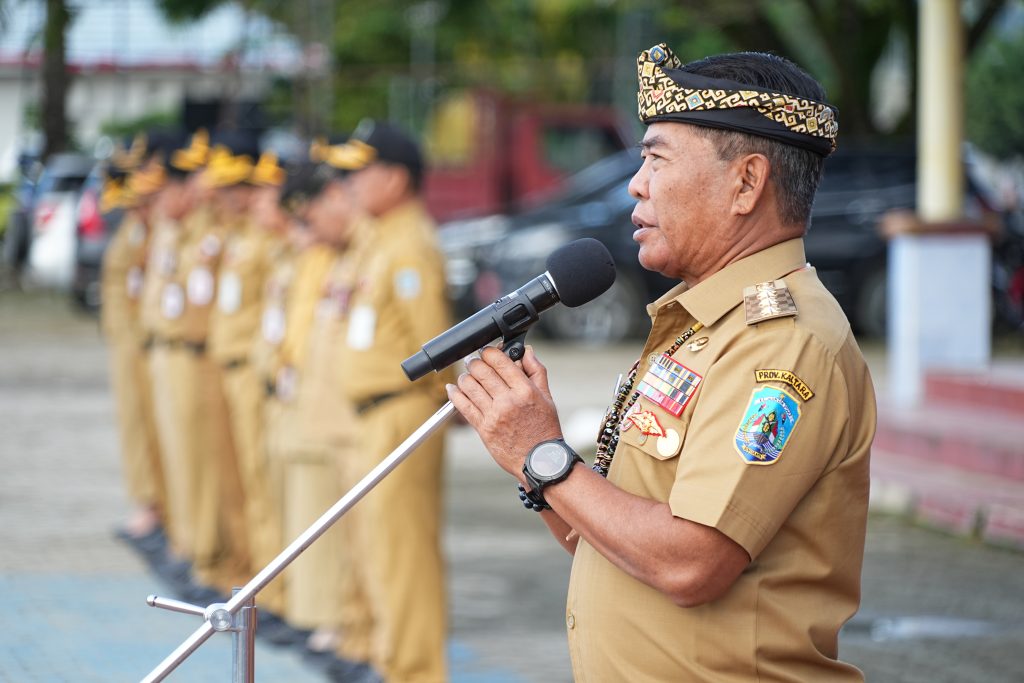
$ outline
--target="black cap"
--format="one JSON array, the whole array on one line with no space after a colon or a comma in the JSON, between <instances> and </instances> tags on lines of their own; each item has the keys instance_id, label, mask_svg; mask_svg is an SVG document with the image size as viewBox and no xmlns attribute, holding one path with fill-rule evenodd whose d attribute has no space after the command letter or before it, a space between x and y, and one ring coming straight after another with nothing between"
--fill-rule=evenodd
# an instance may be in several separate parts
<instances>
[{"instance_id":1,"label":"black cap","mask_svg":"<svg viewBox=\"0 0 1024 683\"><path fill-rule=\"evenodd\" d=\"M254 132L245 130L216 130L210 138L210 148L221 147L225 148L234 156L248 156L254 164L260 154L258 137Z\"/></svg>"},{"instance_id":2,"label":"black cap","mask_svg":"<svg viewBox=\"0 0 1024 683\"><path fill-rule=\"evenodd\" d=\"M414 186L418 187L423 171L423 160L419 145L409 134L392 122L364 118L355 129L344 147L349 153L338 167L352 171L364 168L375 162L381 162L399 165L408 169Z\"/></svg>"},{"instance_id":3,"label":"black cap","mask_svg":"<svg viewBox=\"0 0 1024 683\"><path fill-rule=\"evenodd\" d=\"M287 175L281 191L280 206L290 213L295 213L298 208L317 196L323 189L332 177L332 171L326 164L310 162L304 162L288 166L286 170Z\"/></svg>"}]
</instances>

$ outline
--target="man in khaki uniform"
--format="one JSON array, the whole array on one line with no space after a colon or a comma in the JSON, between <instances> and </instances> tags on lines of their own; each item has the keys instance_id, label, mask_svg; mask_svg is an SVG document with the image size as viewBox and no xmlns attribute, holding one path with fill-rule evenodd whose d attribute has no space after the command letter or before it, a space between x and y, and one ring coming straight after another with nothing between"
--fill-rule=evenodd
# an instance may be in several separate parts
<instances>
[{"instance_id":1,"label":"man in khaki uniform","mask_svg":"<svg viewBox=\"0 0 1024 683\"><path fill-rule=\"evenodd\" d=\"M162 471L166 489L166 532L170 543L168 565L173 565L176 579L194 555L195 540L191 521L192 489L189 478L182 476L191 430L186 416L192 415L191 392L172 391L176 386L175 362L186 352L181 336L180 321L184 298L179 266L181 246L184 240L182 221L195 204L187 174L205 164L208 149L203 134L197 133L190 145L187 139L168 133L151 136L155 154L136 176L143 174L160 174L164 179L154 199L149 243L141 295L140 320L149 350L148 359L155 424L162 460Z\"/></svg>"},{"instance_id":2,"label":"man in khaki uniform","mask_svg":"<svg viewBox=\"0 0 1024 683\"><path fill-rule=\"evenodd\" d=\"M340 466L348 460L354 445L355 415L342 390L346 379L339 366L339 352L350 295L355 286L356 260L352 247L356 208L339 170L324 162L314 175L315 193L311 192L304 218L317 243L313 251L329 250L331 260L312 294L316 299L305 336L302 363L295 368L295 397L283 473L286 518L289 538L299 535L345 493ZM291 566L288 585L289 615L301 625L315 628L306 645L313 659L324 665L333 664L342 626L348 626L347 648L362 651L361 662L369 659L369 647L364 638L362 644L356 643L350 609L359 610L362 604L348 597L353 587L348 559L360 550L356 545L348 516L329 530Z\"/></svg>"},{"instance_id":3,"label":"man in khaki uniform","mask_svg":"<svg viewBox=\"0 0 1024 683\"><path fill-rule=\"evenodd\" d=\"M191 599L202 601L219 597L207 589L212 588L222 596L249 578L247 540L241 512L241 490L228 423L227 409L215 364L207 352L209 317L216 295L216 278L227 228L217 220L211 200L211 187L204 180L200 165L196 164L194 172L178 181L184 194L178 229L167 228L169 233L175 233L173 253L159 286L159 320L154 338L151 367L154 378L154 398L170 502L176 507L170 511L181 542L173 547L192 563L192 578L200 585L186 587ZM195 161L189 154L196 144L171 156L169 167L177 176Z\"/></svg>"},{"instance_id":4,"label":"man in khaki uniform","mask_svg":"<svg viewBox=\"0 0 1024 683\"><path fill-rule=\"evenodd\" d=\"M116 401L124 474L129 496L136 506L129 523L118 532L141 548L156 550L162 545L162 531L165 494L152 408L151 390L139 310L153 195L159 190L164 178L162 168L152 165L146 172L130 173L138 167L143 158L121 152L113 156L100 202L100 212L107 213L119 208L125 212L105 252L101 276L101 327L110 347L112 384Z\"/></svg>"},{"instance_id":5,"label":"man in khaki uniform","mask_svg":"<svg viewBox=\"0 0 1024 683\"><path fill-rule=\"evenodd\" d=\"M838 125L819 84L786 59L757 53L721 55L684 66L661 44L639 55L640 116L649 126L642 145L644 162L629 186L638 203L633 215L642 266L684 281L648 308L654 325L636 366L627 374L606 417L594 471L582 466L563 442L543 367L530 350L520 366L489 349L448 392L501 466L518 479L556 537L575 556L565 614L576 681L860 681L863 674L838 659L838 630L857 611L867 509L869 452L875 426L875 404L869 373L842 311L805 261L802 239L824 159L833 149Z\"/></svg>"},{"instance_id":6,"label":"man in khaki uniform","mask_svg":"<svg viewBox=\"0 0 1024 683\"><path fill-rule=\"evenodd\" d=\"M240 507L232 512L244 512L244 518L232 515L244 529L252 559L248 572L251 576L273 560L282 548L280 525L270 500L268 476L261 432L264 390L249 357L259 328L265 281L270 272L277 239L273 232L258 222L257 205L263 212L276 203L285 174L273 153L264 152L253 166L250 155L236 154L208 166L205 181L218 195L218 221L227 231L218 277L216 304L210 312L209 352L218 370L226 401L232 442L237 458L237 470L242 492ZM277 616L283 609L283 581L278 580L265 587L257 597L261 610L260 627L277 626Z\"/></svg>"},{"instance_id":7,"label":"man in khaki uniform","mask_svg":"<svg viewBox=\"0 0 1024 683\"><path fill-rule=\"evenodd\" d=\"M347 306L338 361L344 397L355 409L355 447L345 469L349 474L347 484L367 473L435 412L444 401L442 376L430 376L410 385L399 364L451 324L442 257L436 243L435 227L418 194L423 170L419 147L403 132L389 123L367 121L359 126L346 146L347 160L340 156L335 163L354 171L348 182L361 209L373 219L369 227L362 228L354 257L358 267L355 288L345 293ZM438 433L378 485L353 509L357 551L352 558L357 591L366 596L371 617L368 634L346 632L339 655L348 660L360 659L360 651L348 651L346 643L371 642L370 664L390 683L438 683L447 680L445 649L447 627L444 570L440 542L443 439ZM336 680L361 680L351 671L335 671Z\"/></svg>"}]
</instances>

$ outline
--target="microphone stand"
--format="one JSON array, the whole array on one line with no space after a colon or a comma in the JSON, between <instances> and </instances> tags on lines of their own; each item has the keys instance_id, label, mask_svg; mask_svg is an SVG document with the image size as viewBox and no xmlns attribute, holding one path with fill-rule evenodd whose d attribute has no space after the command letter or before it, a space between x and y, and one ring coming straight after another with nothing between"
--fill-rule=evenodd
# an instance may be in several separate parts
<instances>
[{"instance_id":1,"label":"microphone stand","mask_svg":"<svg viewBox=\"0 0 1024 683\"><path fill-rule=\"evenodd\" d=\"M149 595L146 602L151 606L204 617L204 623L196 630L143 679L141 683L155 683L162 681L216 632L233 632L233 662L232 683L255 683L254 661L257 614L255 595L267 585L439 428L455 413L454 405L449 400L330 508L244 586L233 590L232 596L227 603L215 603L204 608L181 601ZM503 349L512 360L520 360L525 352L524 333L505 342Z\"/></svg>"}]
</instances>

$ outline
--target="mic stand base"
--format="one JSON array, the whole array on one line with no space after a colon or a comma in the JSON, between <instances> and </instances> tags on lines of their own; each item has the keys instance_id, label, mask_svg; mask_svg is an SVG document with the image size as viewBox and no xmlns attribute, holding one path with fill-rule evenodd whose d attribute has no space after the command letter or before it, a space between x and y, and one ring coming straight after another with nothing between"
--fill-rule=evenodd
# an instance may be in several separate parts
<instances>
[{"instance_id":1,"label":"mic stand base","mask_svg":"<svg viewBox=\"0 0 1024 683\"><path fill-rule=\"evenodd\" d=\"M253 656L256 621L255 595L267 585L293 561L449 419L456 411L450 400L383 460L243 587L235 589L228 603L211 605L205 610L182 602L151 596L146 600L150 605L190 613L202 613L206 619L202 625L143 679L141 683L156 683L164 679L218 630L233 630L243 624L240 630L235 630L236 645L234 653L234 683L252 683L254 674Z\"/></svg>"}]
</instances>

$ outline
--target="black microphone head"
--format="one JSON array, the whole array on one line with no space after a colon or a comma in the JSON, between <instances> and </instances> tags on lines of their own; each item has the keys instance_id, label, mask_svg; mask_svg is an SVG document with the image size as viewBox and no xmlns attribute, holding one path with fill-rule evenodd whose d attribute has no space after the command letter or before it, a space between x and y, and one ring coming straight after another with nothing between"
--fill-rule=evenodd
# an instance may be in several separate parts
<instances>
[{"instance_id":1,"label":"black microphone head","mask_svg":"<svg viewBox=\"0 0 1024 683\"><path fill-rule=\"evenodd\" d=\"M546 263L547 271L556 288L560 301L568 307L578 307L596 298L608 290L615 280L616 274L614 262L607 248L599 241L593 238L582 238L569 243L554 251L548 258Z\"/></svg>"}]
</instances>

